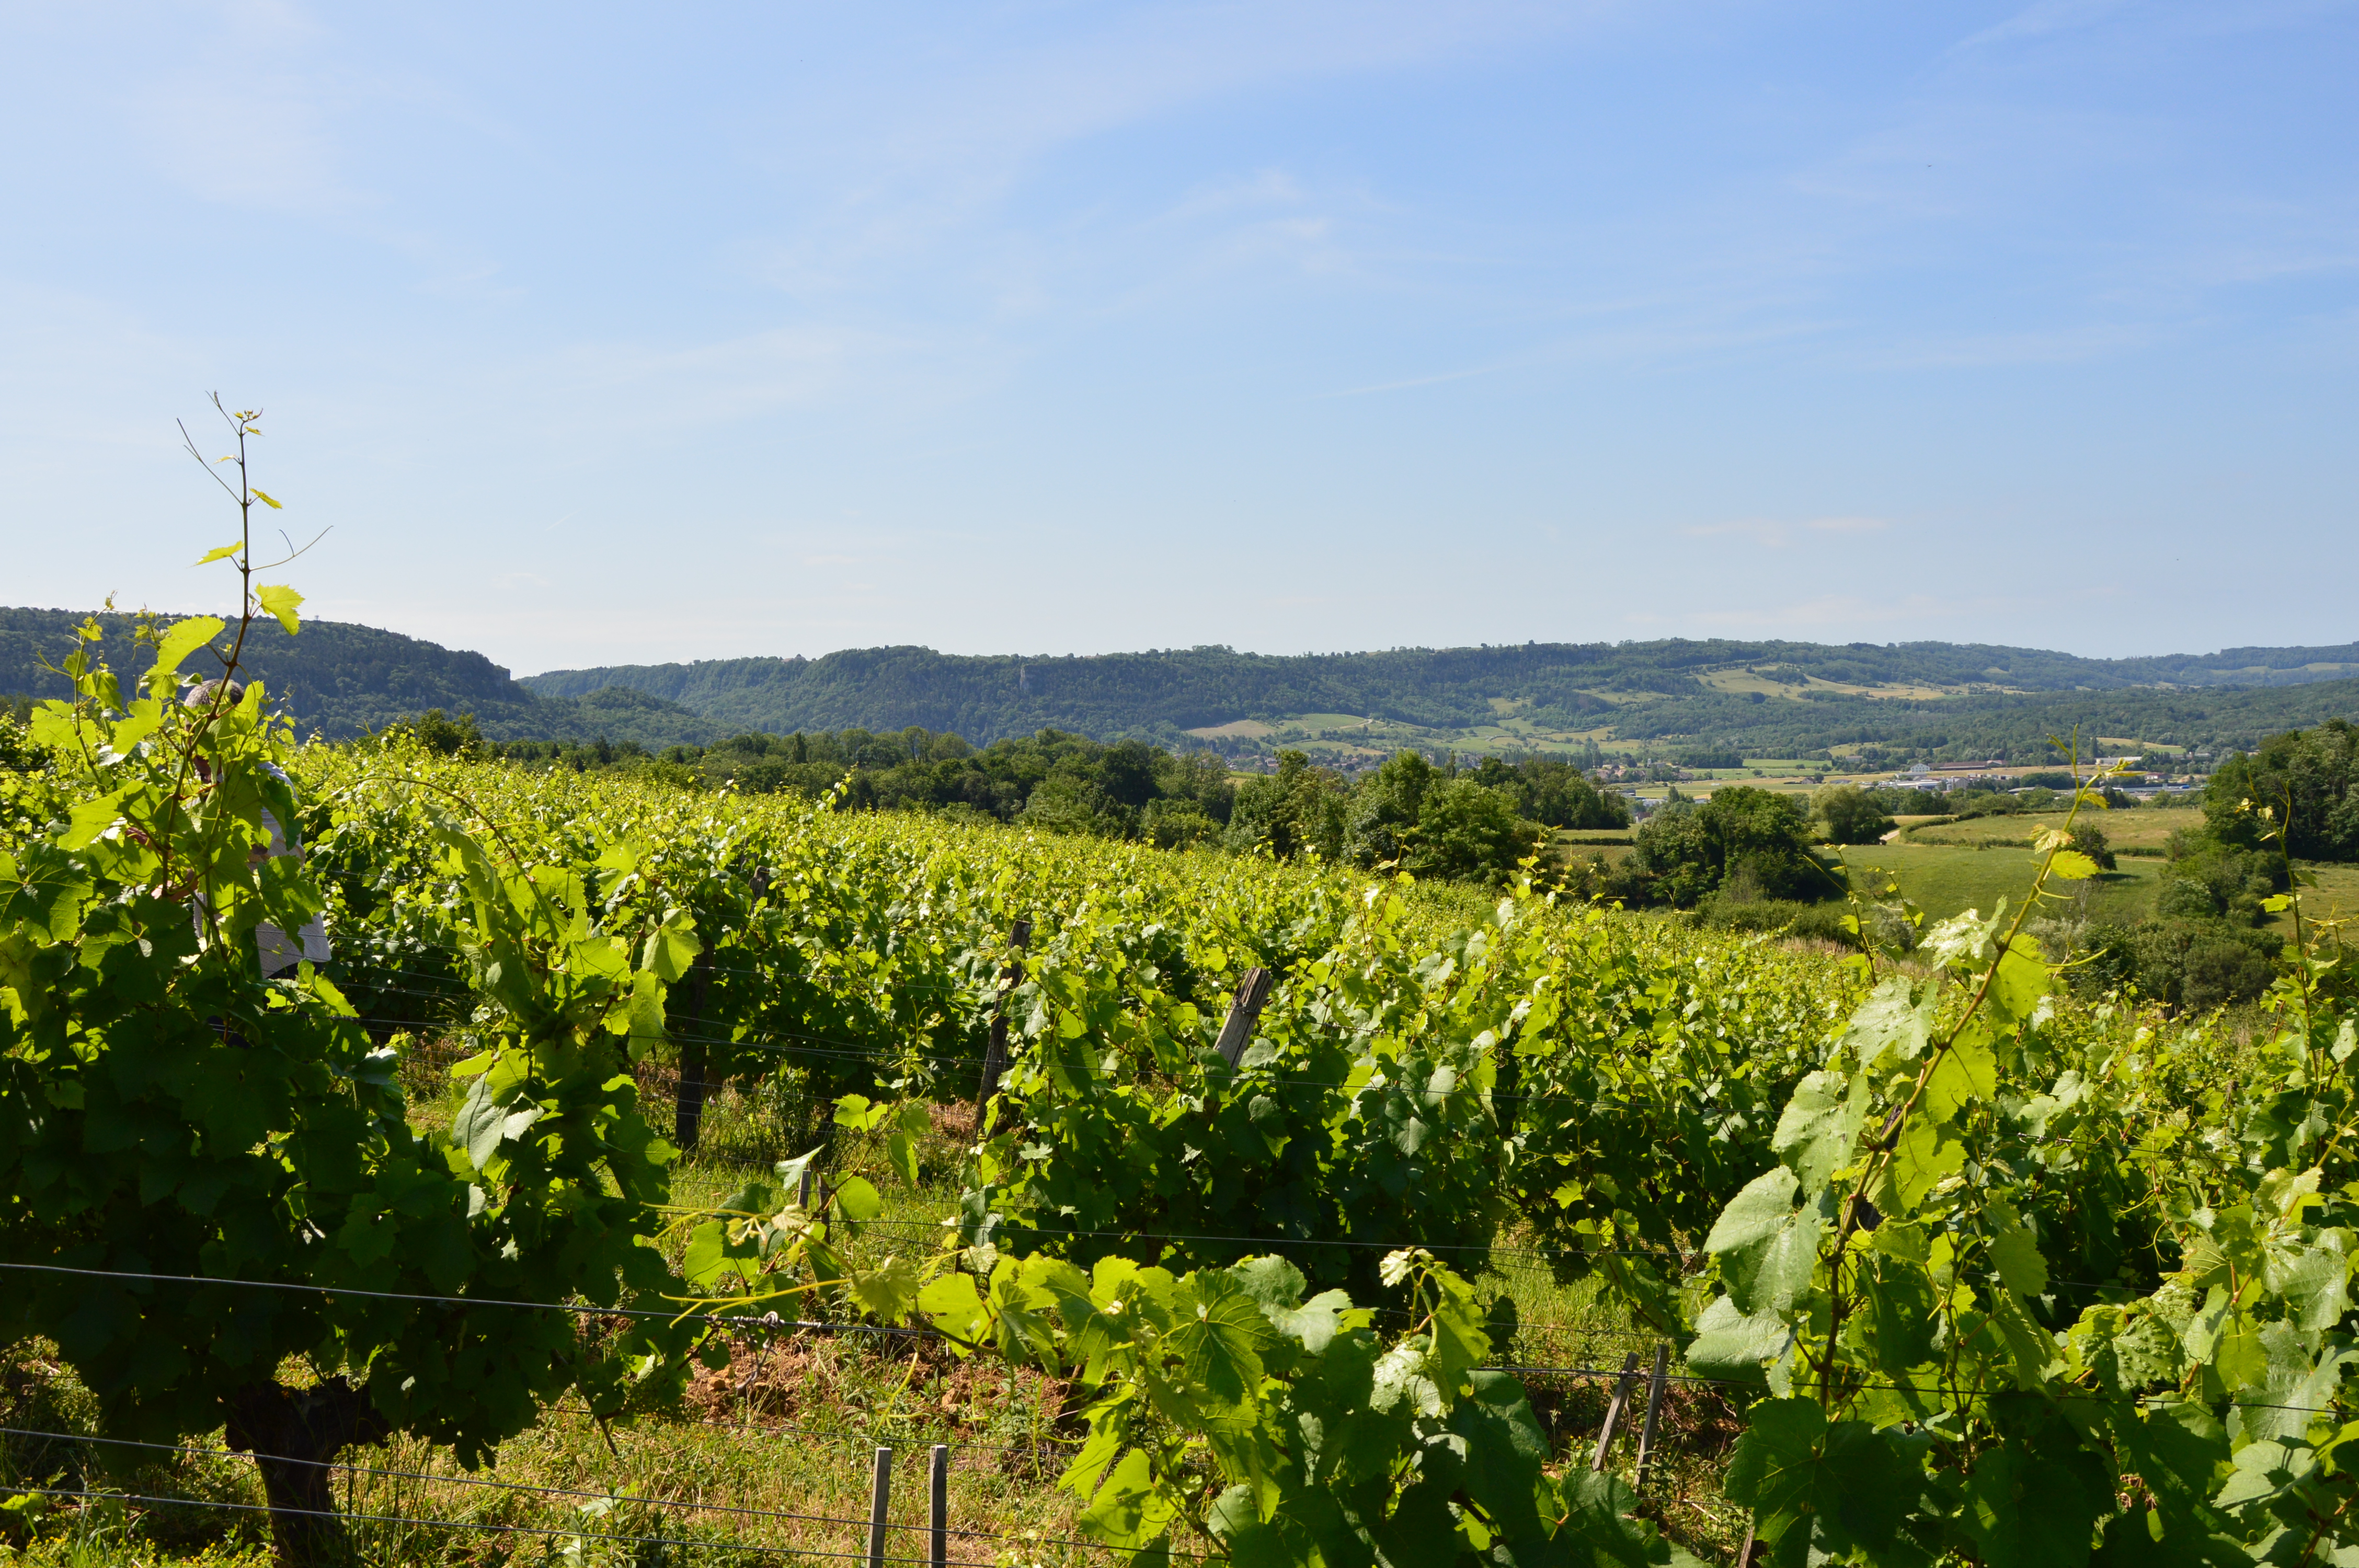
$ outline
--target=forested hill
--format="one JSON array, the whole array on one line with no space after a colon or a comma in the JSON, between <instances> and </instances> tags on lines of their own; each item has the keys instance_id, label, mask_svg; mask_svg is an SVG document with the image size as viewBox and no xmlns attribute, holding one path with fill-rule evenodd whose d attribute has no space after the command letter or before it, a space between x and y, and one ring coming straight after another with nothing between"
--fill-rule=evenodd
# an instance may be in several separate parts
<instances>
[{"instance_id":1,"label":"forested hill","mask_svg":"<svg viewBox=\"0 0 2359 1568\"><path fill-rule=\"evenodd\" d=\"M764 658L555 672L516 680L484 656L356 624L310 621L295 638L266 620L256 627L247 659L304 729L342 740L429 708L472 713L489 739L709 743L735 732L930 730L983 744L1053 727L1108 741L1132 735L1170 745L1212 743L1240 761L1294 745L1342 766L1364 763L1403 745L1429 751L1581 750L1594 740L1663 753L1731 748L1751 756L1799 757L1863 743L1934 758L2039 757L2048 736L2072 731L2218 750L2248 747L2267 733L2359 713L2359 644L2101 661L2034 649L1930 643L1886 645L1680 640L1614 644L1544 644L1299 656L1249 654L1221 647L1088 656L944 655L918 646L851 650L811 660ZM40 667L71 653L78 612L0 609L0 695L58 696L63 685ZM140 668L128 615L105 615L107 656L126 674Z\"/></svg>"},{"instance_id":2,"label":"forested hill","mask_svg":"<svg viewBox=\"0 0 2359 1568\"><path fill-rule=\"evenodd\" d=\"M289 636L275 621L264 619L251 630L244 660L306 733L317 730L332 739L346 739L429 708L473 713L484 733L495 739L631 739L652 746L717 740L718 725L669 701L627 689L584 693L577 697L544 697L517 683L484 656L357 624L307 620L299 635ZM0 608L0 696L65 696L68 685L43 667L62 662L75 648L75 632L88 614L57 610ZM135 675L148 663L133 641L134 616L102 613L103 656L121 674ZM200 654L185 667L197 672L204 662Z\"/></svg>"},{"instance_id":3,"label":"forested hill","mask_svg":"<svg viewBox=\"0 0 2359 1568\"><path fill-rule=\"evenodd\" d=\"M1880 739L1884 730L1923 730L1908 714L2004 717L1999 729L2037 728L2068 706L2042 697L2069 691L2147 699L2096 705L2144 717L2173 694L2341 682L2359 676L2359 644L2108 660L2006 646L1924 643L1889 645L1673 640L1614 644L1547 644L1296 656L1240 654L1223 646L1089 657L948 656L919 646L853 650L809 660L765 658L549 672L522 683L548 696L574 696L617 685L668 699L738 730L925 729L954 731L980 743L1054 725L1103 738L1127 733L1155 737L1291 716L1333 716L1443 732L1488 728L1507 716L1534 737L1611 727L1624 739L1778 731L1779 745ZM2262 703L2274 718L2346 702L2323 692L2316 699ZM1762 706L1768 696L1809 703L1808 711Z\"/></svg>"},{"instance_id":4,"label":"forested hill","mask_svg":"<svg viewBox=\"0 0 2359 1568\"><path fill-rule=\"evenodd\" d=\"M1594 693L1681 695L1707 688L1697 678L1734 667L1771 665L1817 682L1864 687L1989 687L2022 691L2107 690L2129 687L2268 687L2359 677L2359 643L2324 647L2227 649L2215 654L2102 660L2037 649L1930 642L1879 645L1676 639L1614 644L1549 643L1297 656L1241 654L1225 647L1081 656L947 655L914 645L844 651L816 658L759 658L553 671L522 679L544 695L576 696L614 685L665 697L725 721L774 730L963 723L962 735L1029 733L1047 722L1092 731L1169 725L1183 730L1264 713L1331 712L1439 726L1489 718L1497 698L1564 708L1567 717L1613 707Z\"/></svg>"}]
</instances>

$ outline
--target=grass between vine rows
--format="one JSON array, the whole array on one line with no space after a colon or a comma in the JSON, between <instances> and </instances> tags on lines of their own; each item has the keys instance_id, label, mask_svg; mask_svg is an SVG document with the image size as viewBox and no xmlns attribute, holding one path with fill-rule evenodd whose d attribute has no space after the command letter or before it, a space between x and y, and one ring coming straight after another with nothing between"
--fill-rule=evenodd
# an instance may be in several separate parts
<instances>
[{"instance_id":1,"label":"grass between vine rows","mask_svg":"<svg viewBox=\"0 0 2359 1568\"><path fill-rule=\"evenodd\" d=\"M1083 1427L1068 1408L1067 1384L991 1358L960 1361L944 1344L860 1335L798 1333L736 1346L727 1370L701 1369L678 1406L638 1410L609 1429L562 1407L501 1448L495 1466L472 1477L422 1442L347 1451L338 1493L364 1563L450 1565L551 1563L713 1568L855 1562L864 1552L874 1448L896 1450L887 1556L923 1561L929 1444L951 1444L950 1527L951 1561L1013 1568L1108 1563L1115 1554L1073 1541L1076 1500L1054 1484ZM270 1562L266 1518L257 1510L103 1502L65 1506L0 1550L0 1559L49 1568L151 1564L256 1565ZM1560 1282L1544 1259L1515 1252L1512 1235L1476 1286L1485 1301L1510 1303L1518 1327L1494 1346L1495 1360L1524 1367L1618 1369L1630 1351L1650 1365L1657 1336L1597 1302L1591 1281ZM1712 1389L1673 1381L1667 1390L1647 1483L1649 1511L1694 1551L1727 1562L1743 1532L1743 1511L1721 1500L1719 1479L1740 1425L1736 1409ZM0 1482L260 1507L263 1494L249 1460L225 1454L142 1454L110 1471L94 1444L14 1436L0 1439ZM724 1089L708 1108L701 1146L675 1168L674 1202L706 1206L823 1137L824 1108L807 1103L791 1077L750 1090ZM919 1189L888 1184L882 1157L853 1134L831 1143L829 1167L868 1173L887 1192L886 1218L859 1242L863 1254L923 1257L936 1249L933 1227L957 1206L952 1174L967 1127L953 1108L923 1149ZM0 1363L0 1426L80 1435L95 1433L95 1400L35 1341ZM1560 1465L1586 1465L1612 1390L1611 1379L1554 1372L1525 1377ZM420 1050L409 1071L414 1120L448 1122L434 1053ZM1642 1408L1632 1409L1610 1464L1629 1479ZM467 1484L473 1479L588 1494L571 1497ZM647 1087L661 1108L671 1084L652 1073ZM218 1431L186 1446L222 1450ZM1215 1543L1198 1538L1177 1544L1208 1553ZM657 1536L671 1545L599 1539Z\"/></svg>"}]
</instances>

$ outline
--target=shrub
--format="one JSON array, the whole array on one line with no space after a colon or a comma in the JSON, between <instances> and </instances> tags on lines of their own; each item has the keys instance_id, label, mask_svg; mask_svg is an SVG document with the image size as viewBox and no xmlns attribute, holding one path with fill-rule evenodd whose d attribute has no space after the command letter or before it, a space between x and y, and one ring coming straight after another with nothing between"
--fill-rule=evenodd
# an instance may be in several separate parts
<instances>
[{"instance_id":1,"label":"shrub","mask_svg":"<svg viewBox=\"0 0 2359 1568\"><path fill-rule=\"evenodd\" d=\"M2275 973L2268 960L2248 944L2227 937L2212 937L2191 943L2184 954L2181 968L2181 1007L2188 1011L2206 1011L2223 1005L2255 1000L2266 991Z\"/></svg>"},{"instance_id":2,"label":"shrub","mask_svg":"<svg viewBox=\"0 0 2359 1568\"><path fill-rule=\"evenodd\" d=\"M1856 947L1857 940L1843 925L1850 910L1840 902L1810 903L1779 899L1738 900L1723 894L1705 900L1690 917L1700 927L1746 933L1777 932L1797 938L1828 941Z\"/></svg>"},{"instance_id":3,"label":"shrub","mask_svg":"<svg viewBox=\"0 0 2359 1568\"><path fill-rule=\"evenodd\" d=\"M2226 917L2248 925L2259 924L2262 901L2288 881L2281 858L2267 850L2242 849L2199 836L2174 835L2170 847L2174 857L2165 870L2165 882L2158 895L2158 913L2165 916Z\"/></svg>"},{"instance_id":4,"label":"shrub","mask_svg":"<svg viewBox=\"0 0 2359 1568\"><path fill-rule=\"evenodd\" d=\"M2201 1011L2257 998L2267 989L2274 975L2273 961L2283 950L2284 941L2277 934L2234 925L2216 916L2165 914L2133 925L2100 925L2088 928L2086 958L2074 971L2084 991L2125 986L2177 1012Z\"/></svg>"},{"instance_id":5,"label":"shrub","mask_svg":"<svg viewBox=\"0 0 2359 1568\"><path fill-rule=\"evenodd\" d=\"M2075 824L2071 836L2071 849L2093 860L2101 870L2111 871L2117 868L2116 857L2108 846L2105 835L2094 823L2083 821Z\"/></svg>"}]
</instances>

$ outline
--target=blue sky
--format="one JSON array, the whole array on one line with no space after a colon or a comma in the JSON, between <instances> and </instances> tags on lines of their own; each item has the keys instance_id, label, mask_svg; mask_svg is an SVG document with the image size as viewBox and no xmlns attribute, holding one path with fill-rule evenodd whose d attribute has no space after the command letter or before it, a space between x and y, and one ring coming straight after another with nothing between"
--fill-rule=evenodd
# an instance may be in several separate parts
<instances>
[{"instance_id":1,"label":"blue sky","mask_svg":"<svg viewBox=\"0 0 2359 1568\"><path fill-rule=\"evenodd\" d=\"M916 642L950 651L1085 652L1217 643L1267 652L1674 635L2006 642L2112 654L2354 639L2359 535L2359 4L867 4L853 5L0 5L0 124L10 145L0 257L0 450L8 476L6 603L214 608L227 581L184 565L225 535L222 501L176 444L210 389L268 409L259 478L291 531L335 530L288 574L314 611L481 649L517 670Z\"/></svg>"}]
</instances>

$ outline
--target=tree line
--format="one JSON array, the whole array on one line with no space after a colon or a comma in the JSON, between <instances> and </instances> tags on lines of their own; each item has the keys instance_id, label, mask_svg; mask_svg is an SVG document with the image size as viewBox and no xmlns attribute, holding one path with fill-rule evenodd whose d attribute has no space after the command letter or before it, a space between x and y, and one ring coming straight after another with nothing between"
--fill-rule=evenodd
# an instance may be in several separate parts
<instances>
[{"instance_id":1,"label":"tree line","mask_svg":"<svg viewBox=\"0 0 2359 1568\"><path fill-rule=\"evenodd\" d=\"M2093 922L2079 935L2089 957L2084 985L2126 984L2180 1011L2194 1012L2257 998L2269 987L2287 938L2268 926L2273 906L2290 890L2304 863L2359 862L2359 728L2337 719L2310 730L2272 735L2256 752L2225 760L2206 786L2202 828L2171 835L2154 913L2137 922Z\"/></svg>"},{"instance_id":2,"label":"tree line","mask_svg":"<svg viewBox=\"0 0 2359 1568\"><path fill-rule=\"evenodd\" d=\"M491 742L465 718L430 711L403 726L423 744L445 754L501 758L527 766L640 771L684 786L832 798L842 809L919 811L947 818L1149 842L1163 848L1209 847L1374 868L1393 865L1421 877L1500 882L1560 829L1624 829L1632 823L1628 801L1594 784L1574 763L1554 758L1433 760L1406 750L1358 777L1314 765L1302 752L1281 752L1271 773L1236 776L1215 752L1161 748L1136 739L1105 743L1054 728L977 748L957 734L918 727L881 733L856 728L782 735L747 732L710 747L676 745L656 752L628 742Z\"/></svg>"}]
</instances>

